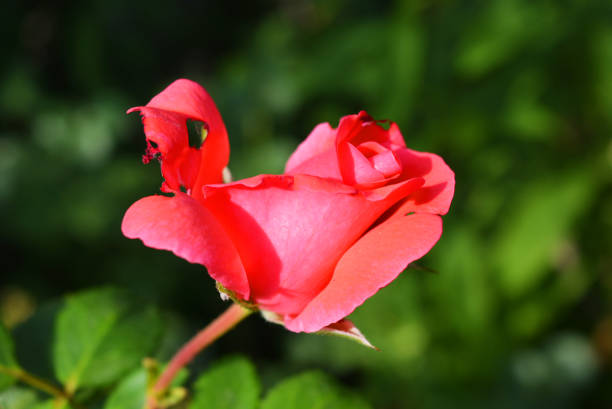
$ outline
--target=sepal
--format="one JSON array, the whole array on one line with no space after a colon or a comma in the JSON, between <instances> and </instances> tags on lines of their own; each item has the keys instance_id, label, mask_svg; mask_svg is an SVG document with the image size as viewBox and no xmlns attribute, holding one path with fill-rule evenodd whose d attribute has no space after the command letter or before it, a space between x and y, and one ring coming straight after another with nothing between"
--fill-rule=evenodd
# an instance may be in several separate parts
<instances>
[{"instance_id":1,"label":"sepal","mask_svg":"<svg viewBox=\"0 0 612 409\"><path fill-rule=\"evenodd\" d=\"M163 368L156 359L148 358L144 358L142 364L146 373L146 392L147 408L152 409L165 409L174 407L186 400L187 396L187 389L182 384L188 377L188 371L184 368L179 372L169 387L161 391L155 391L154 388L158 379L163 372Z\"/></svg>"},{"instance_id":2,"label":"sepal","mask_svg":"<svg viewBox=\"0 0 612 409\"><path fill-rule=\"evenodd\" d=\"M379 349L368 341L368 340L354 324L349 319L342 319L317 331L313 334L339 336L354 341L364 346L378 351ZM271 311L261 310L261 314L264 319L269 322L280 325L284 325L283 317L281 315Z\"/></svg>"},{"instance_id":3,"label":"sepal","mask_svg":"<svg viewBox=\"0 0 612 409\"><path fill-rule=\"evenodd\" d=\"M216 283L216 287L219 293L222 300L227 301L231 299L234 302L247 309L256 312L260 310L255 303L248 301L242 299L237 296L236 293L224 287L221 283L217 281Z\"/></svg>"},{"instance_id":4,"label":"sepal","mask_svg":"<svg viewBox=\"0 0 612 409\"><path fill-rule=\"evenodd\" d=\"M331 324L316 332L316 334L338 336L349 339L369 348L379 351L379 348L371 344L368 340L354 324L349 319L343 319L335 323Z\"/></svg>"}]
</instances>

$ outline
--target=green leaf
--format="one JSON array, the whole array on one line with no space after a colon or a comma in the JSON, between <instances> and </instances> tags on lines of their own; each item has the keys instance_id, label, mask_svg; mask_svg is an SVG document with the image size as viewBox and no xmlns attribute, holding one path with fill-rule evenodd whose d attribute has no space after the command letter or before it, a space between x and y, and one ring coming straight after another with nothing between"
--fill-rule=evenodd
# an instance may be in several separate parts
<instances>
[{"instance_id":1,"label":"green leaf","mask_svg":"<svg viewBox=\"0 0 612 409\"><path fill-rule=\"evenodd\" d=\"M15 358L13 342L7 329L0 322L0 391L14 383L14 378L4 373L3 374L3 369L9 369L18 368L18 366Z\"/></svg>"},{"instance_id":2,"label":"green leaf","mask_svg":"<svg viewBox=\"0 0 612 409\"><path fill-rule=\"evenodd\" d=\"M590 169L574 169L566 172L558 172L551 176L536 180L527 185L513 199L514 205L510 213L505 216L497 240L492 243L492 256L500 271L498 278L505 293L511 298L517 298L534 288L550 272L549 268L553 261L552 255L556 246L562 243L576 221L586 211L592 200L599 184Z\"/></svg>"},{"instance_id":3,"label":"green leaf","mask_svg":"<svg viewBox=\"0 0 612 409\"><path fill-rule=\"evenodd\" d=\"M0 409L31 409L38 401L36 393L32 390L24 388L14 387L0 392Z\"/></svg>"},{"instance_id":4,"label":"green leaf","mask_svg":"<svg viewBox=\"0 0 612 409\"><path fill-rule=\"evenodd\" d=\"M109 397L103 409L142 409L144 406L146 398L147 380L147 375L145 370L141 368L135 371L122 380Z\"/></svg>"},{"instance_id":5,"label":"green leaf","mask_svg":"<svg viewBox=\"0 0 612 409\"><path fill-rule=\"evenodd\" d=\"M329 377L319 372L307 372L291 378L282 382L271 390L262 402L261 409L367 409L371 407L359 398L351 394L346 393L340 390Z\"/></svg>"},{"instance_id":6,"label":"green leaf","mask_svg":"<svg viewBox=\"0 0 612 409\"><path fill-rule=\"evenodd\" d=\"M64 384L68 392L73 392L80 386L87 386L91 387L105 385L117 380L128 371L138 365L143 357L151 352L158 342L161 330L161 319L154 308L136 303L119 290L104 288L76 294L67 298L66 305L59 314L56 323L56 331L53 349L53 358L56 375Z\"/></svg>"},{"instance_id":7,"label":"green leaf","mask_svg":"<svg viewBox=\"0 0 612 409\"><path fill-rule=\"evenodd\" d=\"M27 408L30 409L75 409L71 406L70 406L66 400L56 400L50 399L33 406Z\"/></svg>"},{"instance_id":8,"label":"green leaf","mask_svg":"<svg viewBox=\"0 0 612 409\"><path fill-rule=\"evenodd\" d=\"M119 382L118 386L113 391L108 398L103 409L143 409L146 398L147 390L149 380L147 370L144 366L129 374ZM183 368L177 374L173 380L171 386L176 388L183 384L187 379L189 375L187 370Z\"/></svg>"},{"instance_id":9,"label":"green leaf","mask_svg":"<svg viewBox=\"0 0 612 409\"><path fill-rule=\"evenodd\" d=\"M195 383L193 394L193 399L188 409L252 409L256 408L260 391L260 387L258 379L253 366L248 360L238 357L234 357L223 361L199 377Z\"/></svg>"}]
</instances>

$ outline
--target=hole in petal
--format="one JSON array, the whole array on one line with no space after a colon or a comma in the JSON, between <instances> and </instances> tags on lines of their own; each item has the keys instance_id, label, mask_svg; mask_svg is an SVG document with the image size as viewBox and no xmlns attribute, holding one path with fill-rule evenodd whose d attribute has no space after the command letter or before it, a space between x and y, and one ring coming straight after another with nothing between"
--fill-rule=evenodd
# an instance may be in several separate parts
<instances>
[{"instance_id":1,"label":"hole in petal","mask_svg":"<svg viewBox=\"0 0 612 409\"><path fill-rule=\"evenodd\" d=\"M151 160L156 159L161 160L161 156L157 143L153 142L154 141L147 140L147 147L145 148L145 152L143 156L142 155L142 160L143 164L148 164Z\"/></svg>"},{"instance_id":2,"label":"hole in petal","mask_svg":"<svg viewBox=\"0 0 612 409\"><path fill-rule=\"evenodd\" d=\"M205 122L188 119L187 122L187 126L189 142L190 146L196 149L199 149L206 138L208 133L208 124Z\"/></svg>"},{"instance_id":3,"label":"hole in petal","mask_svg":"<svg viewBox=\"0 0 612 409\"><path fill-rule=\"evenodd\" d=\"M380 120L376 120L376 123L380 126L386 131L387 131L390 129L391 125L392 122L390 120L386 119L382 119Z\"/></svg>"}]
</instances>

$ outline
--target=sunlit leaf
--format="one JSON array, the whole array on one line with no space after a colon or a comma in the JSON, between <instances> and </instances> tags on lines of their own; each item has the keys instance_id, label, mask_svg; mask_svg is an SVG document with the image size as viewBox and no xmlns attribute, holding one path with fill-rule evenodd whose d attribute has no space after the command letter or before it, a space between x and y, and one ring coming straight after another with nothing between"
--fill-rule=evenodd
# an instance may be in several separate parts
<instances>
[{"instance_id":1,"label":"sunlit leaf","mask_svg":"<svg viewBox=\"0 0 612 409\"><path fill-rule=\"evenodd\" d=\"M114 389L106 401L103 409L143 409L146 400L147 388L149 384L147 369L146 367L142 367L125 376ZM183 369L174 377L171 387L177 387L183 384L188 379L188 370Z\"/></svg>"},{"instance_id":2,"label":"sunlit leaf","mask_svg":"<svg viewBox=\"0 0 612 409\"><path fill-rule=\"evenodd\" d=\"M53 356L56 375L64 383L67 390L74 391L79 386L101 386L114 381L139 364L142 358L152 351L159 339L161 328L161 320L154 308L136 303L121 292L113 289L106 288L79 293L68 297L64 309L59 313L56 323L56 333L53 348Z\"/></svg>"},{"instance_id":3,"label":"sunlit leaf","mask_svg":"<svg viewBox=\"0 0 612 409\"><path fill-rule=\"evenodd\" d=\"M505 293L512 297L519 296L539 282L545 276L552 261L554 247L560 243L578 217L591 202L597 183L590 172L582 168L569 172L557 173L553 177L540 179L529 184L517 195L513 199L514 205L510 212L504 215L504 222L493 248L494 261L500 270L499 279Z\"/></svg>"},{"instance_id":4,"label":"sunlit leaf","mask_svg":"<svg viewBox=\"0 0 612 409\"><path fill-rule=\"evenodd\" d=\"M227 359L201 375L194 384L193 393L193 399L188 409L256 409L260 390L259 382L253 366L248 360L236 356L235 358Z\"/></svg>"},{"instance_id":5,"label":"sunlit leaf","mask_svg":"<svg viewBox=\"0 0 612 409\"><path fill-rule=\"evenodd\" d=\"M321 409L366 409L371 406L355 396L342 391L325 375L319 372L308 372L297 376L287 379L276 386L270 391L262 402L261 409L310 409L314 408Z\"/></svg>"},{"instance_id":6,"label":"sunlit leaf","mask_svg":"<svg viewBox=\"0 0 612 409\"><path fill-rule=\"evenodd\" d=\"M119 383L107 400L104 409L142 409L146 400L147 376L144 369L139 369L129 375Z\"/></svg>"},{"instance_id":7,"label":"sunlit leaf","mask_svg":"<svg viewBox=\"0 0 612 409\"><path fill-rule=\"evenodd\" d=\"M0 394L0 409L31 409L38 401L36 393L32 390L19 387L14 387L3 390Z\"/></svg>"}]
</instances>

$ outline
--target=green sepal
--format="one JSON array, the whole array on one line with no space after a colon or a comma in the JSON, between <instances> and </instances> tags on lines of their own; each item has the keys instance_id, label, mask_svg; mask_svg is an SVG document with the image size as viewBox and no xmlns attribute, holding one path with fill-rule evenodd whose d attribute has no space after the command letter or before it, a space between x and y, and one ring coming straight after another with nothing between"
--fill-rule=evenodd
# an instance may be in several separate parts
<instances>
[{"instance_id":1,"label":"green sepal","mask_svg":"<svg viewBox=\"0 0 612 409\"><path fill-rule=\"evenodd\" d=\"M255 303L241 299L232 291L225 288L220 282L216 282L216 287L220 294L222 298L226 298L226 297L230 299L244 308L256 312L260 310Z\"/></svg>"}]
</instances>

